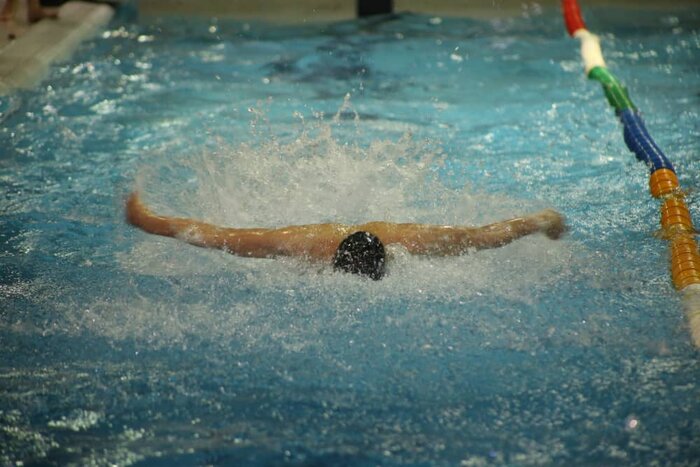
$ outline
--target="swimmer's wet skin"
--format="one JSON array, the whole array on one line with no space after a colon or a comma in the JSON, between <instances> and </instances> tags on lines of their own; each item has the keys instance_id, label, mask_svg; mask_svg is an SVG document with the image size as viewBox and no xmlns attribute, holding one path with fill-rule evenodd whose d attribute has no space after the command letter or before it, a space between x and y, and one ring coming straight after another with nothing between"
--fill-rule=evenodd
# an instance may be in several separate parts
<instances>
[{"instance_id":1,"label":"swimmer's wet skin","mask_svg":"<svg viewBox=\"0 0 700 467\"><path fill-rule=\"evenodd\" d=\"M551 239L558 239L566 230L563 216L557 212L549 209L533 214L478 227L451 226L405 223L374 222L358 225L350 225L331 223L289 226L278 228L226 228L191 219L160 216L153 213L142 202L138 193L132 193L126 203L126 220L131 224L149 233L163 236L174 237L196 246L223 250L235 255L259 258L270 258L282 256L292 256L314 261L333 263L336 269L361 275L377 280L384 275L384 245L401 244L410 254L440 256L459 255L469 251L499 247L530 234L543 233Z\"/></svg>"}]
</instances>

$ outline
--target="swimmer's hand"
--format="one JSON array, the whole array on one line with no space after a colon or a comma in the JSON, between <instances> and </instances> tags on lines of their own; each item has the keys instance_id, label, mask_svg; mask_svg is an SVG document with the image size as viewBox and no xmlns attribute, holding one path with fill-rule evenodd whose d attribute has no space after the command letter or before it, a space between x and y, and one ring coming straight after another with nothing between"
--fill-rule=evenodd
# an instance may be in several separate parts
<instances>
[{"instance_id":1,"label":"swimmer's hand","mask_svg":"<svg viewBox=\"0 0 700 467\"><path fill-rule=\"evenodd\" d=\"M144 224L146 218L150 217L152 215L144 205L141 200L138 192L132 192L128 197L125 208L125 215L127 222L135 226L139 227Z\"/></svg>"},{"instance_id":2,"label":"swimmer's hand","mask_svg":"<svg viewBox=\"0 0 700 467\"><path fill-rule=\"evenodd\" d=\"M151 212L147 206L145 206L141 200L138 192L132 192L129 196L126 202L125 209L125 216L128 223L149 233L166 236L175 236L187 227L189 223L173 218L168 218L156 215Z\"/></svg>"},{"instance_id":3,"label":"swimmer's hand","mask_svg":"<svg viewBox=\"0 0 700 467\"><path fill-rule=\"evenodd\" d=\"M549 238L553 240L559 239L568 229L565 223L565 219L563 215L551 209L547 209L533 215L535 218L541 232L545 234Z\"/></svg>"}]
</instances>

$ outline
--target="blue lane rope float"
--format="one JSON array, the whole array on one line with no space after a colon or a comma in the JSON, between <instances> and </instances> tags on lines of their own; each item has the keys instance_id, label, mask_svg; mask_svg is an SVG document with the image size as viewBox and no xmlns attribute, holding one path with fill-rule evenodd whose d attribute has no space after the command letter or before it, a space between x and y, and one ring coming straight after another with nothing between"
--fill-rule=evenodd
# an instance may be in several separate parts
<instances>
[{"instance_id":1,"label":"blue lane rope float","mask_svg":"<svg viewBox=\"0 0 700 467\"><path fill-rule=\"evenodd\" d=\"M635 153L637 159L647 164L653 172L660 169L667 169L675 172L673 166L666 156L650 136L641 117L635 109L624 109L618 115L623 125L624 140L630 150Z\"/></svg>"}]
</instances>

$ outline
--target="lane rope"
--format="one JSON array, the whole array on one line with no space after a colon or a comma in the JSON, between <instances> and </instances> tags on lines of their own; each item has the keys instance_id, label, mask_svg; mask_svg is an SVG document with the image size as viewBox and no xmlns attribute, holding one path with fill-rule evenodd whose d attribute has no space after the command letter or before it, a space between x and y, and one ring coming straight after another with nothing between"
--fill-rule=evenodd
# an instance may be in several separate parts
<instances>
[{"instance_id":1,"label":"lane rope","mask_svg":"<svg viewBox=\"0 0 700 467\"><path fill-rule=\"evenodd\" d=\"M650 135L638 110L630 98L627 90L606 66L601 47L599 37L588 30L582 17L579 5L577 0L561 0L562 11L568 34L580 41L582 58L586 76L600 83L608 102L615 112L623 127L623 138L630 151L650 168L649 188L652 195L661 201L661 229L662 237L669 241L670 271L673 284L683 295L683 304L690 329L691 339L694 345L700 348L700 254L691 217L673 165Z\"/></svg>"}]
</instances>

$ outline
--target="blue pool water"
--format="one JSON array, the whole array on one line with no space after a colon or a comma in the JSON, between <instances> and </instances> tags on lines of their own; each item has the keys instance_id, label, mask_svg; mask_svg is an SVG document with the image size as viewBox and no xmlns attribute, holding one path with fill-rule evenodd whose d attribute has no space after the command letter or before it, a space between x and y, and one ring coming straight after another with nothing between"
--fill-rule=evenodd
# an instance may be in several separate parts
<instances>
[{"instance_id":1,"label":"blue pool water","mask_svg":"<svg viewBox=\"0 0 700 467\"><path fill-rule=\"evenodd\" d=\"M679 297L669 283L666 244L655 236L659 208L646 189L647 171L624 147L621 131L598 86L583 77L576 42L567 37L558 12L529 7L518 18L481 21L404 14L390 19L289 27L219 20L138 19L122 15L69 61L56 65L40 87L1 98L0 159L0 348L0 464L147 465L695 465L700 457L700 362L688 339ZM234 226L267 226L326 221L359 222L378 219L476 225L552 206L566 214L571 232L559 242L533 235L500 249L454 258L415 258L395 249L387 278L376 283L291 260L248 260L141 233L124 223L122 201L135 188L156 211ZM664 13L601 9L584 10L591 29L601 32L607 62L645 114L649 130L677 167L697 221L700 180L700 12L696 9Z\"/></svg>"}]
</instances>

